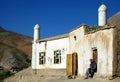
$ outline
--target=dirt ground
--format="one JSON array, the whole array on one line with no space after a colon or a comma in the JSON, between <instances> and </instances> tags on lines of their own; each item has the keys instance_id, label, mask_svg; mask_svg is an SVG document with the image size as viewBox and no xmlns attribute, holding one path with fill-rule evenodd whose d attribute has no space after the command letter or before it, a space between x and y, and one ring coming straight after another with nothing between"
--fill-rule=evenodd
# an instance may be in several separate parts
<instances>
[{"instance_id":1,"label":"dirt ground","mask_svg":"<svg viewBox=\"0 0 120 82\"><path fill-rule=\"evenodd\" d=\"M104 79L96 78L98 79L49 79L41 81L43 82L120 82L120 78L116 78L112 80Z\"/></svg>"},{"instance_id":2,"label":"dirt ground","mask_svg":"<svg viewBox=\"0 0 120 82\"><path fill-rule=\"evenodd\" d=\"M35 71L37 70L32 70L30 66L29 68L23 70L10 77L5 79L4 82L120 82L120 77L116 77L116 78L112 80L108 80L107 78L99 78L95 77L91 79L84 79L84 77L78 77L80 76L76 77L76 79L70 79L69 77L69 80L67 75L66 77L66 73L65 75L66 70L62 69L63 70L59 69L60 70L56 69L58 70L52 69L39 70Z\"/></svg>"}]
</instances>

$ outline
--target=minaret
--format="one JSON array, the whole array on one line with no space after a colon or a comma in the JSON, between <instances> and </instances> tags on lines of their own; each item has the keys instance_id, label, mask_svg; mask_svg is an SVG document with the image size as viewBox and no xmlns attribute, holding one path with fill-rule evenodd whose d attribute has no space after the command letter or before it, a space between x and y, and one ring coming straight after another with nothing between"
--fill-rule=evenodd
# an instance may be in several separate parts
<instances>
[{"instance_id":1,"label":"minaret","mask_svg":"<svg viewBox=\"0 0 120 82\"><path fill-rule=\"evenodd\" d=\"M98 12L98 24L99 26L103 26L107 24L107 7L103 4L99 7Z\"/></svg>"},{"instance_id":2,"label":"minaret","mask_svg":"<svg viewBox=\"0 0 120 82\"><path fill-rule=\"evenodd\" d=\"M34 41L37 42L35 41L39 40L40 36L40 28L38 24L36 24L34 28Z\"/></svg>"},{"instance_id":3,"label":"minaret","mask_svg":"<svg viewBox=\"0 0 120 82\"><path fill-rule=\"evenodd\" d=\"M36 24L34 28L34 38L32 48L32 69L37 69L37 62L38 64L37 55L37 50L36 41L39 40L40 36L40 28L38 24Z\"/></svg>"}]
</instances>

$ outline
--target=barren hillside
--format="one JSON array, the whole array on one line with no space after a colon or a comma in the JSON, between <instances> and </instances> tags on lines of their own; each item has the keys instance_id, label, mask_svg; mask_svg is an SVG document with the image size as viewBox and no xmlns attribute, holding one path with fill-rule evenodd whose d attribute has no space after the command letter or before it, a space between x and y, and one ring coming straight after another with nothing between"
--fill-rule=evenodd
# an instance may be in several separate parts
<instances>
[{"instance_id":1,"label":"barren hillside","mask_svg":"<svg viewBox=\"0 0 120 82\"><path fill-rule=\"evenodd\" d=\"M22 35L11 31L8 31L4 29L1 27L0 28L0 66L4 66L2 67L7 68L16 67L21 68L26 67L30 65L30 62L32 50L32 38L27 36Z\"/></svg>"}]
</instances>

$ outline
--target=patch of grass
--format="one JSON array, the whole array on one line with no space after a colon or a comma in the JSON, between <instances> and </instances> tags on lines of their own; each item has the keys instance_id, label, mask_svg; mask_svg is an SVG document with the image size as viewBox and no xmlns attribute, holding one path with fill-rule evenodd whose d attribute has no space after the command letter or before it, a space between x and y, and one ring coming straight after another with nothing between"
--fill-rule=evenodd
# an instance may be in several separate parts
<instances>
[{"instance_id":1,"label":"patch of grass","mask_svg":"<svg viewBox=\"0 0 120 82\"><path fill-rule=\"evenodd\" d=\"M1 31L0 36L5 36L10 34L10 32L2 32Z\"/></svg>"},{"instance_id":2,"label":"patch of grass","mask_svg":"<svg viewBox=\"0 0 120 82\"><path fill-rule=\"evenodd\" d=\"M0 70L0 82L3 82L1 81L8 77L12 75L10 71L2 70Z\"/></svg>"}]
</instances>

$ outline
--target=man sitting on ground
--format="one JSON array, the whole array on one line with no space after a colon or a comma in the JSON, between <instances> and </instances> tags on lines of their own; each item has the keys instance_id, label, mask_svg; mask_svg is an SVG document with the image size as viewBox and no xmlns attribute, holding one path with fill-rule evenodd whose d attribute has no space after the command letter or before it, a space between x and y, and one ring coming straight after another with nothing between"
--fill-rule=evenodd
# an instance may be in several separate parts
<instances>
[{"instance_id":1,"label":"man sitting on ground","mask_svg":"<svg viewBox=\"0 0 120 82\"><path fill-rule=\"evenodd\" d=\"M88 77L93 78L95 72L97 72L97 65L95 61L92 60L94 59L90 59L90 68L88 68L85 75L86 75L86 78L84 79L88 79Z\"/></svg>"}]
</instances>

